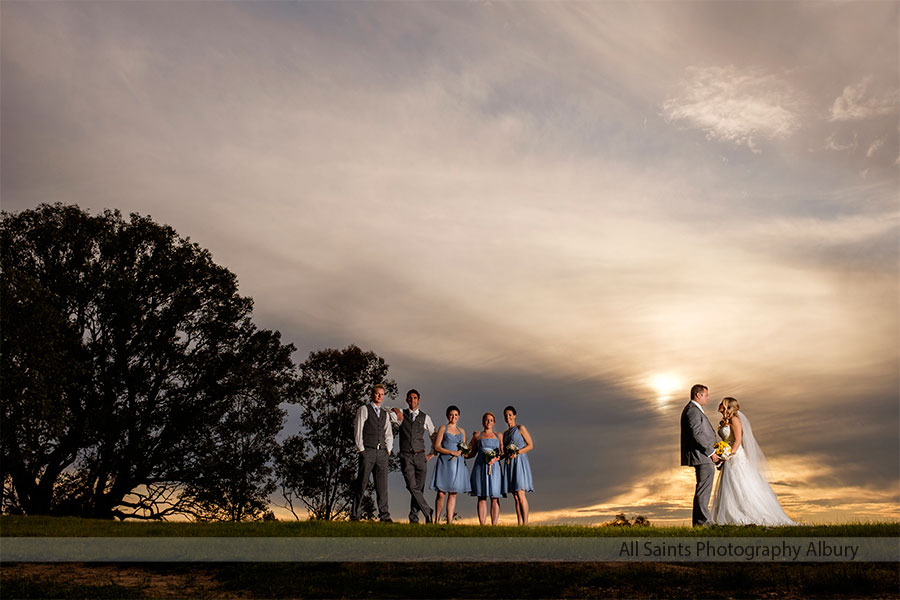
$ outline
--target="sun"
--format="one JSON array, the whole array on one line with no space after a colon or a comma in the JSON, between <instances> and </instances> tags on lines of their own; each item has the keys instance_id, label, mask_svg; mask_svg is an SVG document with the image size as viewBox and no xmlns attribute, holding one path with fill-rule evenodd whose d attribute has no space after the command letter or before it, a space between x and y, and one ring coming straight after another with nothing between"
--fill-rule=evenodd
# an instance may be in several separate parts
<instances>
[{"instance_id":1,"label":"sun","mask_svg":"<svg viewBox=\"0 0 900 600\"><path fill-rule=\"evenodd\" d=\"M661 405L665 405L672 397L672 396L682 388L682 383L680 378L670 373L658 373L649 377L647 381L650 388L655 392L658 401Z\"/></svg>"}]
</instances>

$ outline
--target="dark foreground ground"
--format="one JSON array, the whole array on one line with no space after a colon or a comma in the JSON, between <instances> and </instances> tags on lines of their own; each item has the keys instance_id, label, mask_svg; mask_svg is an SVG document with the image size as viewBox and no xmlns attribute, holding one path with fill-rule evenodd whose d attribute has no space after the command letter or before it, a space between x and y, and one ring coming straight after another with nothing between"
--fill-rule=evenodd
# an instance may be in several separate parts
<instances>
[{"instance_id":1,"label":"dark foreground ground","mask_svg":"<svg viewBox=\"0 0 900 600\"><path fill-rule=\"evenodd\" d=\"M0 595L3 599L28 598L489 598L495 600L512 598L900 598L900 563L739 564L735 563L363 563L143 564L19 564L3 564L0 570Z\"/></svg>"}]
</instances>

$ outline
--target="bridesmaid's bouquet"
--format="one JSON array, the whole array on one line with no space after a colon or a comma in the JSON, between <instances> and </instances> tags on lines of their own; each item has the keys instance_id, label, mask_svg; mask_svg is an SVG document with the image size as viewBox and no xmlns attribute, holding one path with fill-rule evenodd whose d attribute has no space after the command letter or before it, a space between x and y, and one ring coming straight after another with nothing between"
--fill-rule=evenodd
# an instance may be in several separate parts
<instances>
[{"instance_id":1,"label":"bridesmaid's bouquet","mask_svg":"<svg viewBox=\"0 0 900 600\"><path fill-rule=\"evenodd\" d=\"M458 443L457 449L462 452L461 456L464 458L470 453L470 448L467 443L463 440ZM457 457L455 456L451 456L451 461Z\"/></svg>"},{"instance_id":2,"label":"bridesmaid's bouquet","mask_svg":"<svg viewBox=\"0 0 900 600\"><path fill-rule=\"evenodd\" d=\"M731 457L732 453L732 449L729 443L725 441L720 441L716 443L715 453L719 456L724 460L726 460Z\"/></svg>"},{"instance_id":3,"label":"bridesmaid's bouquet","mask_svg":"<svg viewBox=\"0 0 900 600\"><path fill-rule=\"evenodd\" d=\"M488 463L499 455L499 451L494 449L486 449L483 453L485 462ZM491 475L492 469L492 465L488 464L489 475Z\"/></svg>"},{"instance_id":4,"label":"bridesmaid's bouquet","mask_svg":"<svg viewBox=\"0 0 900 600\"><path fill-rule=\"evenodd\" d=\"M518 453L519 449L517 445L513 443L509 443L505 448L505 456L508 461L516 457Z\"/></svg>"}]
</instances>

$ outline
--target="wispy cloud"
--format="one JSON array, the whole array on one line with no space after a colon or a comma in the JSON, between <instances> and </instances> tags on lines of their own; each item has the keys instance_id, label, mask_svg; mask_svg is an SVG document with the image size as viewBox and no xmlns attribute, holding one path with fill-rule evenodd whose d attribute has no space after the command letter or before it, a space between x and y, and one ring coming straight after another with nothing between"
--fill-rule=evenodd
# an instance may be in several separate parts
<instances>
[{"instance_id":1,"label":"wispy cloud","mask_svg":"<svg viewBox=\"0 0 900 600\"><path fill-rule=\"evenodd\" d=\"M850 134L845 134L833 133L826 139L824 149L827 150L839 152L850 152L856 150L859 146L857 133L854 132Z\"/></svg>"},{"instance_id":2,"label":"wispy cloud","mask_svg":"<svg viewBox=\"0 0 900 600\"><path fill-rule=\"evenodd\" d=\"M871 158L875 156L878 152L884 145L884 139L878 139L871 143L868 149L866 154L867 158Z\"/></svg>"},{"instance_id":3,"label":"wispy cloud","mask_svg":"<svg viewBox=\"0 0 900 600\"><path fill-rule=\"evenodd\" d=\"M841 96L835 99L831 109L830 121L853 121L862 120L889 115L900 111L900 91L895 90L878 93L871 90L873 82L873 77L866 77L859 82L845 87Z\"/></svg>"},{"instance_id":4,"label":"wispy cloud","mask_svg":"<svg viewBox=\"0 0 900 600\"><path fill-rule=\"evenodd\" d=\"M728 141L747 146L755 152L759 152L757 141L765 139L782 139L790 136L801 127L800 115L802 100L786 81L761 69L742 70L732 66L720 67L692 67L687 70L687 78L683 81L677 94L663 103L663 114L671 121L679 121L706 132L709 139Z\"/></svg>"}]
</instances>

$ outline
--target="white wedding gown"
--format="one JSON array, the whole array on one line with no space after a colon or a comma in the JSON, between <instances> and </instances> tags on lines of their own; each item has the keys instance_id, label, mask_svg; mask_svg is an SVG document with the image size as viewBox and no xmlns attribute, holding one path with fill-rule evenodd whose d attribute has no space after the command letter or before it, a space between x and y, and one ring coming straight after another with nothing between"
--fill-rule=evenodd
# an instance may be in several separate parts
<instances>
[{"instance_id":1,"label":"white wedding gown","mask_svg":"<svg viewBox=\"0 0 900 600\"><path fill-rule=\"evenodd\" d=\"M712 511L713 523L721 525L758 525L773 526L798 525L785 514L765 476L765 458L753 436L749 421L743 413L738 412L742 427L742 442L737 451L723 466L715 486ZM727 425L720 428L718 433L721 438L733 445L735 440L731 427Z\"/></svg>"}]
</instances>

